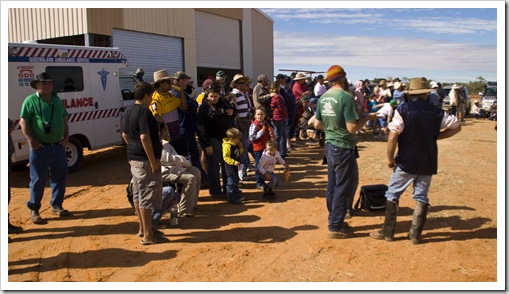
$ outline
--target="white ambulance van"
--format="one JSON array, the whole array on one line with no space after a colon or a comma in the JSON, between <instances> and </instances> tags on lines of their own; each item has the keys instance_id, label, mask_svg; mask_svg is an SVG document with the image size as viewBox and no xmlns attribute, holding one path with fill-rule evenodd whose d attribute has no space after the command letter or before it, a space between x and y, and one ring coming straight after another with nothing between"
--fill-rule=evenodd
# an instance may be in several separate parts
<instances>
[{"instance_id":1,"label":"white ambulance van","mask_svg":"<svg viewBox=\"0 0 509 294\"><path fill-rule=\"evenodd\" d=\"M36 92L29 84L39 72L47 72L54 81L53 88L62 101L68 112L69 132L69 144L66 149L68 160L69 173L74 171L79 165L83 157L83 147L92 150L115 145L123 144L121 133L121 119L127 107L134 103L132 92L133 88L132 76L127 75L127 58L116 48L93 47L24 43L8 43L8 50L8 96L9 117L15 124L15 128L11 135L16 149L12 158L14 164L27 163L29 153L28 144L20 128L19 121L22 103L28 95Z\"/></svg>"}]
</instances>

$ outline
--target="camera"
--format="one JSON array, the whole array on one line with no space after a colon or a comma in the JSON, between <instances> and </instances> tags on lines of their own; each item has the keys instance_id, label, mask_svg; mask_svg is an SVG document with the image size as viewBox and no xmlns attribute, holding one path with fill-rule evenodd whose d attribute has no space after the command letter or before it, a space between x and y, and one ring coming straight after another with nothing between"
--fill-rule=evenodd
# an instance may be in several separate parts
<instances>
[{"instance_id":1,"label":"camera","mask_svg":"<svg viewBox=\"0 0 509 294\"><path fill-rule=\"evenodd\" d=\"M44 123L43 121L43 126L45 134L46 133L50 133L51 131L51 124L49 122L45 121Z\"/></svg>"}]
</instances>

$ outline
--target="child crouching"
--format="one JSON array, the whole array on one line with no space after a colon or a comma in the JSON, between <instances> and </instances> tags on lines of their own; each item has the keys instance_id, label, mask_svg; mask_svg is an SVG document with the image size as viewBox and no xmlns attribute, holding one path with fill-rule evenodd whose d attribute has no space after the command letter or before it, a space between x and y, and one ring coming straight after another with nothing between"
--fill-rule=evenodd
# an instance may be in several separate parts
<instances>
[{"instance_id":1,"label":"child crouching","mask_svg":"<svg viewBox=\"0 0 509 294\"><path fill-rule=\"evenodd\" d=\"M275 194L273 191L274 188L279 187L281 182L274 172L275 166L277 162L285 166L285 177L288 178L289 174L289 166L281 156L277 148L277 143L273 140L269 140L266 144L266 148L263 152L262 156L258 165L258 170L260 174L264 175L265 181L268 181L268 183L264 183L264 192L263 197L266 199L272 199Z\"/></svg>"},{"instance_id":2,"label":"child crouching","mask_svg":"<svg viewBox=\"0 0 509 294\"><path fill-rule=\"evenodd\" d=\"M223 139L222 148L223 156L225 163L225 168L227 176L227 183L226 188L227 192L228 202L234 204L241 204L243 199L240 192L238 185L239 181L238 168L241 165L240 160L240 156L243 152L243 147L241 142L242 134L238 129L234 128L229 128L226 133L227 137Z\"/></svg>"}]
</instances>

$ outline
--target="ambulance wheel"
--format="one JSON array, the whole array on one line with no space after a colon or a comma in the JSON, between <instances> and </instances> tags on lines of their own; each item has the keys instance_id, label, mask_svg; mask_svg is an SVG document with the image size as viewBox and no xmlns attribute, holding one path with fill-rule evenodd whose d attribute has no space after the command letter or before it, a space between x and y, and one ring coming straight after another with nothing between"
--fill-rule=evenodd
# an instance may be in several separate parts
<instances>
[{"instance_id":1,"label":"ambulance wheel","mask_svg":"<svg viewBox=\"0 0 509 294\"><path fill-rule=\"evenodd\" d=\"M80 164L83 157L83 148L81 143L80 140L74 137L70 137L68 145L66 147L67 160L68 168L68 172L71 173L75 171L78 167Z\"/></svg>"}]
</instances>

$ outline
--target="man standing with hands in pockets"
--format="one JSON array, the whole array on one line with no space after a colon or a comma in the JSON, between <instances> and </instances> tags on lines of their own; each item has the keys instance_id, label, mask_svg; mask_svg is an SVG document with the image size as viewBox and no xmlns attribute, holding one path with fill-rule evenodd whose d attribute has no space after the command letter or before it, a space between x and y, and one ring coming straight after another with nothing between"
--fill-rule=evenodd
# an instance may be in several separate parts
<instances>
[{"instance_id":1,"label":"man standing with hands in pockets","mask_svg":"<svg viewBox=\"0 0 509 294\"><path fill-rule=\"evenodd\" d=\"M50 203L52 207L52 213L61 217L70 213L62 207L66 188L66 178L68 170L65 148L69 140L69 128L67 120L68 113L60 99L53 90L53 81L46 72L38 74L30 83L31 87L36 89L36 93L27 97L22 106L20 117L20 123L21 129L29 144L30 150L29 156L30 174L30 199L27 203L27 207L31 210L31 221L35 224L42 224L46 222L39 214L47 175L49 170L52 195Z\"/></svg>"},{"instance_id":2,"label":"man standing with hands in pockets","mask_svg":"<svg viewBox=\"0 0 509 294\"><path fill-rule=\"evenodd\" d=\"M122 136L127 145L127 155L131 168L133 188L133 200L135 210L138 216L139 226L138 236L142 237L141 244L146 245L158 243L163 243L170 240L161 235L156 233L152 225L152 210L161 209L162 205L162 177L160 161L162 150L162 143L159 137L159 127L157 121L148 108L151 102L155 89L152 85L145 82L141 82L135 85L134 91L135 103L131 108L127 114L124 123Z\"/></svg>"},{"instance_id":3,"label":"man standing with hands in pockets","mask_svg":"<svg viewBox=\"0 0 509 294\"><path fill-rule=\"evenodd\" d=\"M353 199L359 182L358 167L356 158L355 133L364 126L368 120L376 120L376 113L371 113L364 117L359 119L353 97L348 91L348 83L344 69L338 65L332 65L327 72L327 79L332 87L327 92L323 93L318 102L315 116L310 119L308 124L319 130L324 130L325 136L325 143L324 152L328 167L328 182L326 190L326 200L328 212L328 222L329 238L334 239L348 238L353 236L353 232L344 220L348 209L348 205Z\"/></svg>"}]
</instances>

